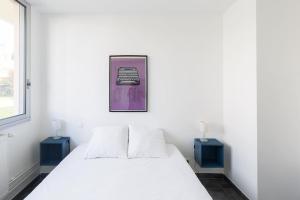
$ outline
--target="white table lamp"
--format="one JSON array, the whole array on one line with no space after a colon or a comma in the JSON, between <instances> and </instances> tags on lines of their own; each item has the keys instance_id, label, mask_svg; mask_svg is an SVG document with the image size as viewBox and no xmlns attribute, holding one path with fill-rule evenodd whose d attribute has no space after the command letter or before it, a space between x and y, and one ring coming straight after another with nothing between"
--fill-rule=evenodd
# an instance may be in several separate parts
<instances>
[{"instance_id":1,"label":"white table lamp","mask_svg":"<svg viewBox=\"0 0 300 200\"><path fill-rule=\"evenodd\" d=\"M52 126L55 132L55 137L54 135L53 139L59 139L62 137L58 135L60 131L62 128L62 121L57 119L54 120L52 120Z\"/></svg>"},{"instance_id":2,"label":"white table lamp","mask_svg":"<svg viewBox=\"0 0 300 200\"><path fill-rule=\"evenodd\" d=\"M203 142L207 142L208 140L206 137L207 127L207 123L203 121L200 121L199 126L200 132L202 135L201 141Z\"/></svg>"}]
</instances>

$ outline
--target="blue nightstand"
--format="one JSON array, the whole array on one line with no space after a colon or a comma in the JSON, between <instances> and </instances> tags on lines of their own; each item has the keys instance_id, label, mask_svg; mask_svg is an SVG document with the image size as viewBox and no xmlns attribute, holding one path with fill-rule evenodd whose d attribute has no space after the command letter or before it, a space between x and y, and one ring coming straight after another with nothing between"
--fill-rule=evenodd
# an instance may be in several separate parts
<instances>
[{"instance_id":1,"label":"blue nightstand","mask_svg":"<svg viewBox=\"0 0 300 200\"><path fill-rule=\"evenodd\" d=\"M199 139L194 139L194 153L195 161L203 168L223 168L224 166L224 144L215 139L208 139L208 141L207 142L203 142Z\"/></svg>"},{"instance_id":2,"label":"blue nightstand","mask_svg":"<svg viewBox=\"0 0 300 200\"><path fill-rule=\"evenodd\" d=\"M49 166L55 166L59 164L70 152L70 137L63 137L59 139L53 139L52 137L48 137L48 138L41 142L40 145L40 165Z\"/></svg>"}]
</instances>

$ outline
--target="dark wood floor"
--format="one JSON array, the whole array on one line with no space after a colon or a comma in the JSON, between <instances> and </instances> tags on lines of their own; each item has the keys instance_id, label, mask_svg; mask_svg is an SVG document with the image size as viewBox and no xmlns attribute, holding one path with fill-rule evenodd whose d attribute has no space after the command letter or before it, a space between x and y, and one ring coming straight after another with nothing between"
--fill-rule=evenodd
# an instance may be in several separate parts
<instances>
[{"instance_id":1,"label":"dark wood floor","mask_svg":"<svg viewBox=\"0 0 300 200\"><path fill-rule=\"evenodd\" d=\"M197 174L197 176L201 182L205 187L214 200L249 200L227 179L224 175L220 174ZM21 192L12 200L22 200L48 175L46 174L42 174L39 176L34 180Z\"/></svg>"},{"instance_id":2,"label":"dark wood floor","mask_svg":"<svg viewBox=\"0 0 300 200\"><path fill-rule=\"evenodd\" d=\"M214 200L248 200L231 182L231 181L222 174L197 174L198 178L207 190L213 199Z\"/></svg>"},{"instance_id":3,"label":"dark wood floor","mask_svg":"<svg viewBox=\"0 0 300 200\"><path fill-rule=\"evenodd\" d=\"M22 200L35 189L35 187L39 185L48 174L41 174L36 178L24 189L12 200Z\"/></svg>"}]
</instances>

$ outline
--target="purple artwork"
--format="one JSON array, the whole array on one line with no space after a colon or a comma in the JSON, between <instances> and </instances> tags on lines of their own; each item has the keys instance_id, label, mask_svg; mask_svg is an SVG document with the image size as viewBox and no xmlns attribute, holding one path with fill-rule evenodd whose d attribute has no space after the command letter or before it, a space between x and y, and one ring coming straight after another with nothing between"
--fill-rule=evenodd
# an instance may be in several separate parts
<instances>
[{"instance_id":1,"label":"purple artwork","mask_svg":"<svg viewBox=\"0 0 300 200\"><path fill-rule=\"evenodd\" d=\"M109 98L109 108L112 113L117 111L122 112L147 112L147 56L127 56L110 56L109 91L110 91Z\"/></svg>"}]
</instances>

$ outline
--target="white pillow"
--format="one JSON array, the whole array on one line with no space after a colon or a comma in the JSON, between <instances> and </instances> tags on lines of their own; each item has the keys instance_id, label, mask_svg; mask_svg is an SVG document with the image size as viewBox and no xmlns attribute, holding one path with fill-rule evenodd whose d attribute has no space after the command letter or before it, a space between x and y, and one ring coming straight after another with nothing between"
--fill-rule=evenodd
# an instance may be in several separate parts
<instances>
[{"instance_id":1,"label":"white pillow","mask_svg":"<svg viewBox=\"0 0 300 200\"><path fill-rule=\"evenodd\" d=\"M153 130L145 128L146 127L129 126L129 138L128 157L131 158L163 158L167 157L166 146L165 139L164 138L163 131L159 129L153 129Z\"/></svg>"},{"instance_id":2,"label":"white pillow","mask_svg":"<svg viewBox=\"0 0 300 200\"><path fill-rule=\"evenodd\" d=\"M128 127L116 126L106 126L101 127L98 127L93 130L93 135L90 141L87 149L86 156L87 159L98 158L126 158L127 156L128 142Z\"/></svg>"}]
</instances>

